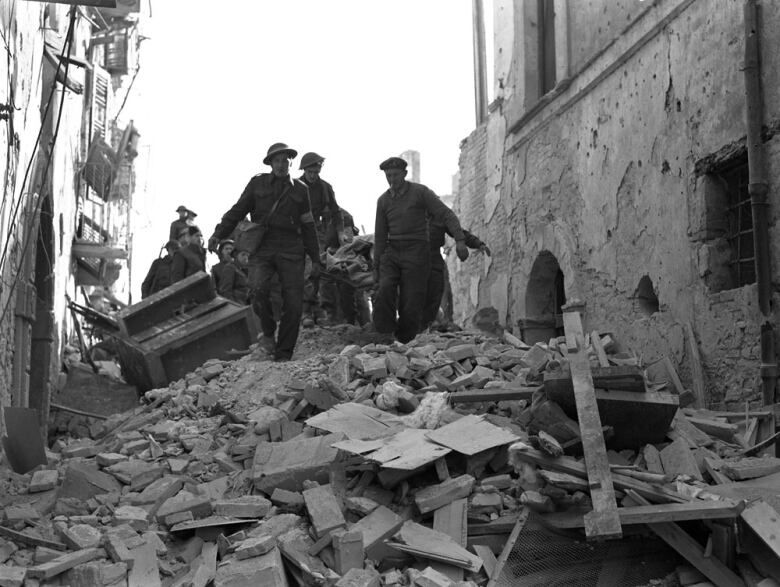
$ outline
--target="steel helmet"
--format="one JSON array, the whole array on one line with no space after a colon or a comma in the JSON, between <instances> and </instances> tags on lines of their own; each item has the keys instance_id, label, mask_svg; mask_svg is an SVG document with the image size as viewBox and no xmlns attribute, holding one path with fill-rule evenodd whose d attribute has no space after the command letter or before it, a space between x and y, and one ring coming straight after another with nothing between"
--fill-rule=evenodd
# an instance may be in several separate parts
<instances>
[{"instance_id":1,"label":"steel helmet","mask_svg":"<svg viewBox=\"0 0 780 587\"><path fill-rule=\"evenodd\" d=\"M291 159L297 157L297 151L284 143L275 143L270 146L266 156L263 160L263 164L269 165L273 156L279 153L288 153Z\"/></svg>"},{"instance_id":2,"label":"steel helmet","mask_svg":"<svg viewBox=\"0 0 780 587\"><path fill-rule=\"evenodd\" d=\"M323 157L315 152L306 152L302 157L300 162L299 169L305 169L310 166L320 163L324 162L324 157Z\"/></svg>"}]
</instances>

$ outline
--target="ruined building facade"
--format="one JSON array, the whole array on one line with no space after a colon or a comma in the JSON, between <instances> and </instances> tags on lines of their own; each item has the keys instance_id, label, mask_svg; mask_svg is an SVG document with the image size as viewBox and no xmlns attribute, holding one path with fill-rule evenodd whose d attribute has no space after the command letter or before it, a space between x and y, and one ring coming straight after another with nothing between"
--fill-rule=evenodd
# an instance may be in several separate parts
<instances>
[{"instance_id":1,"label":"ruined building facade","mask_svg":"<svg viewBox=\"0 0 780 587\"><path fill-rule=\"evenodd\" d=\"M6 54L0 61L0 140L3 194L0 215L0 405L38 408L42 427L47 420L50 397L63 382L61 371L64 345L77 341L67 299L105 312L107 299L127 301L129 286L130 212L135 181L133 166L139 134L131 122L131 113L122 110L138 65L137 15L141 3L127 0L110 9L54 3L0 1L0 26Z\"/></svg>"},{"instance_id":2,"label":"ruined building facade","mask_svg":"<svg viewBox=\"0 0 780 587\"><path fill-rule=\"evenodd\" d=\"M494 0L494 96L485 119L462 143L457 211L466 226L489 243L493 258L474 256L463 265L451 258L457 317L466 322L478 307L495 306L505 327L532 343L561 334L560 306L577 298L586 302L585 327L613 334L621 349L649 363L667 354L678 367L684 383L689 384L697 344L709 404L744 405L744 400L759 400L760 329L746 155L746 102L743 66L746 35L742 1L686 0ZM769 251L774 282L780 274L780 231L775 223L780 182L780 32L772 23L780 22L780 2L758 2L761 84L769 198Z\"/></svg>"}]
</instances>

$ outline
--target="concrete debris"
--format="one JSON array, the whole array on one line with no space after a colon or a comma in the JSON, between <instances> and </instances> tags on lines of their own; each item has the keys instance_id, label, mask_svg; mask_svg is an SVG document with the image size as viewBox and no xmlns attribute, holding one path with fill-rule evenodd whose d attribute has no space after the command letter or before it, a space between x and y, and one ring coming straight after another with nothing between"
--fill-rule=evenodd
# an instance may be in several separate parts
<instances>
[{"instance_id":1,"label":"concrete debris","mask_svg":"<svg viewBox=\"0 0 780 587\"><path fill-rule=\"evenodd\" d=\"M591 437L605 442L602 478L613 480L616 518L624 524L644 524L681 553L673 574L719 584L739 572L757 584L780 566L780 544L768 523L779 518L780 462L768 450L776 419L771 409L731 413L680 407L681 388L646 378L643 365L627 360L611 362L619 342L604 334L596 348L571 346L564 337L529 346L507 332L497 339L481 332L422 335L407 345L352 344L335 353L273 366L250 354L235 361L212 360L167 387L146 392L144 405L90 427L94 438L58 438L49 451L49 463L23 476L7 471L0 529L0 584L181 585L334 585L347 587L485 585L500 575L509 534L532 511L552 527L581 531L600 527L593 519L605 511L595 500L594 466L581 456L592 451ZM576 405L583 381L568 363L578 351L587 354L600 425L579 420ZM728 523L710 524L712 547L707 551L676 523L722 519ZM755 548L736 550L735 528L750 528ZM258 403L246 401L251 389L261 390ZM662 362L666 375L674 368L669 360Z\"/></svg>"}]
</instances>

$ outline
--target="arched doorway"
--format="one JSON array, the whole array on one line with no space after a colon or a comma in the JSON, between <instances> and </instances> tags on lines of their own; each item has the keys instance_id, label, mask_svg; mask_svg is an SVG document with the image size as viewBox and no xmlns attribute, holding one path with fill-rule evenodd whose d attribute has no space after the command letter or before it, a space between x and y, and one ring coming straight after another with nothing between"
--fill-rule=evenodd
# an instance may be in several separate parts
<instances>
[{"instance_id":1,"label":"arched doorway","mask_svg":"<svg viewBox=\"0 0 780 587\"><path fill-rule=\"evenodd\" d=\"M561 308L566 302L564 283L564 275L555 256L547 250L540 252L533 264L526 289L525 306L527 316L519 321L523 340L528 344L533 344L537 342L547 342L551 338L563 335L562 316Z\"/></svg>"}]
</instances>

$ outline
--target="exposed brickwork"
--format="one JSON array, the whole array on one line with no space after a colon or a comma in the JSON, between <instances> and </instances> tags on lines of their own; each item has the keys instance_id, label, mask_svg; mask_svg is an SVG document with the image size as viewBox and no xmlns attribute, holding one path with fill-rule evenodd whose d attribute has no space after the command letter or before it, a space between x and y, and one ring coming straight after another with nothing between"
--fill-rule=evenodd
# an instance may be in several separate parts
<instances>
[{"instance_id":1,"label":"exposed brickwork","mask_svg":"<svg viewBox=\"0 0 780 587\"><path fill-rule=\"evenodd\" d=\"M586 326L614 333L622 348L650 361L665 353L679 366L684 383L690 379L684 324L690 322L697 337L711 403L757 399L760 321L754 285L719 293L710 292L703 277L707 269L706 246L698 236L705 196L695 176L695 161L744 136L743 28L741 4L695 2L628 58L609 46L605 52L619 66L572 101L569 95L554 101L505 139L499 182L500 201L491 216L488 143L487 130L502 127L488 122L463 142L460 162L461 184L456 205L474 232L485 238L495 255L489 263L477 258L459 266L451 258L456 318L465 323L478 307L494 305L508 328L517 332L517 320L526 317L526 293L534 261L543 250L553 253L564 273L566 296L587 301ZM767 124L780 117L780 80L777 75L780 50L780 34L766 25L762 30L762 58ZM644 274L652 280L661 310L649 317L639 310L633 294ZM780 186L780 139L774 138L767 143L770 186ZM774 275L780 275L780 235L772 208L771 243ZM764 23L780 18L780 6L764 6ZM501 117L518 109L506 103L490 116ZM576 47L571 47L580 64L586 62ZM581 32L590 24L569 22Z\"/></svg>"}]
</instances>

